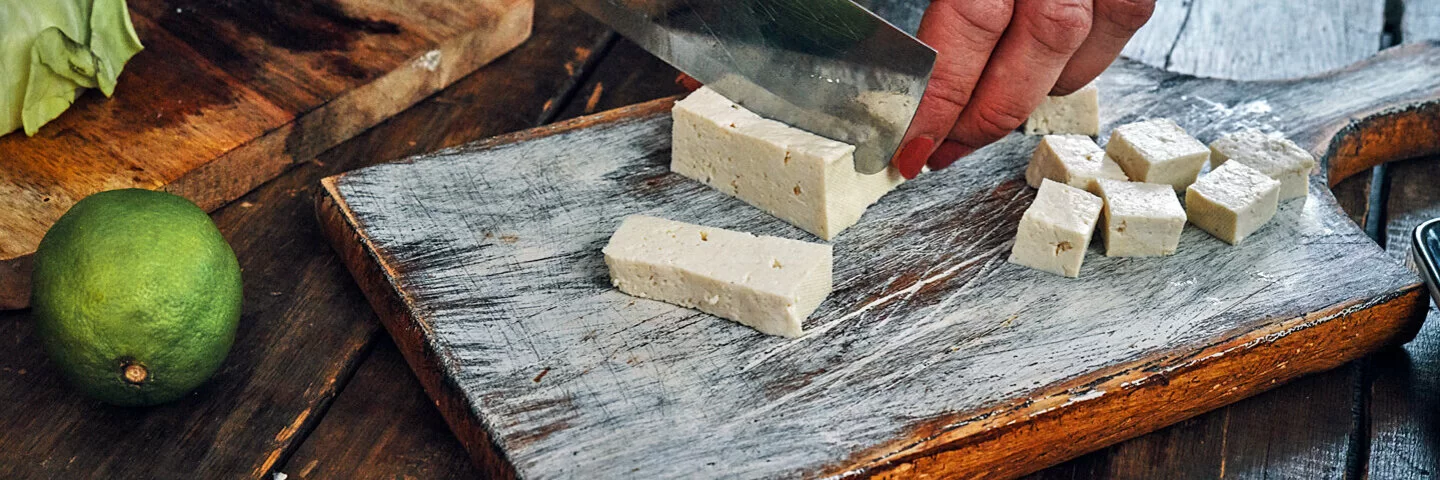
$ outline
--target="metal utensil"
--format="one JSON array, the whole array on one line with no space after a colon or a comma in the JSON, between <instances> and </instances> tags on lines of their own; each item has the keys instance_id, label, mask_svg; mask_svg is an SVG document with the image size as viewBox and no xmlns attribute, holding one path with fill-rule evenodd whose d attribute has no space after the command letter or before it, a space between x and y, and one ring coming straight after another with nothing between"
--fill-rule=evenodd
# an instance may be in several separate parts
<instances>
[{"instance_id":1,"label":"metal utensil","mask_svg":"<svg viewBox=\"0 0 1440 480\"><path fill-rule=\"evenodd\" d=\"M761 115L855 146L855 168L862 173L875 173L884 170L898 147L928 82L936 51L850 0L571 0L577 7L602 20L645 49L727 97Z\"/></svg>"},{"instance_id":2,"label":"metal utensil","mask_svg":"<svg viewBox=\"0 0 1440 480\"><path fill-rule=\"evenodd\" d=\"M1412 235L1411 251L1407 264L1422 276L1434 301L1440 306L1440 217L1425 222L1415 228Z\"/></svg>"}]
</instances>

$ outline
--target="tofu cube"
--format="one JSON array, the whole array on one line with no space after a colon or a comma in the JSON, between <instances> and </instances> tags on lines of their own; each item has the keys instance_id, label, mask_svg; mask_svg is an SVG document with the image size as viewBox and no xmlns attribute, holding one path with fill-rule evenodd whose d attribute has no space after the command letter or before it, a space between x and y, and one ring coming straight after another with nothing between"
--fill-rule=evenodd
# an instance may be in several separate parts
<instances>
[{"instance_id":1,"label":"tofu cube","mask_svg":"<svg viewBox=\"0 0 1440 480\"><path fill-rule=\"evenodd\" d=\"M813 312L832 289L832 246L727 230L634 214L624 220L602 251L614 286L624 293L692 308L741 323L767 334L794 337L802 333L801 322Z\"/></svg>"},{"instance_id":2,"label":"tofu cube","mask_svg":"<svg viewBox=\"0 0 1440 480\"><path fill-rule=\"evenodd\" d=\"M1127 178L1123 171L1091 138L1081 135L1045 135L1038 145L1026 170L1027 184L1038 189L1042 179L1049 179L1094 193L1094 181L1099 178L1126 180Z\"/></svg>"},{"instance_id":3,"label":"tofu cube","mask_svg":"<svg viewBox=\"0 0 1440 480\"><path fill-rule=\"evenodd\" d=\"M707 88L701 88L674 105L673 110L671 170L746 202L789 223L827 240L858 221L867 208L902 182L904 178L893 168L870 176L854 170L854 146L825 138L780 122L763 118Z\"/></svg>"},{"instance_id":4,"label":"tofu cube","mask_svg":"<svg viewBox=\"0 0 1440 480\"><path fill-rule=\"evenodd\" d=\"M1182 191L1195 180L1209 156L1210 150L1203 144L1188 134L1171 119L1159 118L1117 127L1112 133L1106 147L1106 152L1117 162L1132 181L1171 185L1176 192Z\"/></svg>"},{"instance_id":5,"label":"tofu cube","mask_svg":"<svg viewBox=\"0 0 1440 480\"><path fill-rule=\"evenodd\" d=\"M1316 165L1316 160L1310 153L1284 137L1277 135L1273 136L1254 129L1249 129L1222 136L1210 144L1212 167L1218 167L1232 159L1255 169L1281 182L1279 197L1281 201L1289 199L1308 197L1309 172Z\"/></svg>"},{"instance_id":6,"label":"tofu cube","mask_svg":"<svg viewBox=\"0 0 1440 480\"><path fill-rule=\"evenodd\" d=\"M1145 257L1171 255L1177 250L1179 240L1188 216L1170 185L1107 180L1103 179L1097 182L1098 191L1105 203L1102 213L1102 235L1106 249L1106 257Z\"/></svg>"},{"instance_id":7,"label":"tofu cube","mask_svg":"<svg viewBox=\"0 0 1440 480\"><path fill-rule=\"evenodd\" d=\"M1084 87L1068 95L1047 97L1030 115L1023 126L1026 135L1071 134L1094 136L1099 134L1100 121L1099 116L1098 88L1092 84Z\"/></svg>"},{"instance_id":8,"label":"tofu cube","mask_svg":"<svg viewBox=\"0 0 1440 480\"><path fill-rule=\"evenodd\" d=\"M1025 211L1020 221L1009 261L1027 267L1072 278L1078 276L1102 206L1101 199L1083 190L1044 178L1033 202Z\"/></svg>"},{"instance_id":9,"label":"tofu cube","mask_svg":"<svg viewBox=\"0 0 1440 480\"><path fill-rule=\"evenodd\" d=\"M1226 162L1187 188L1185 202L1190 222L1220 239L1235 245L1260 228L1273 217L1277 209L1280 187L1280 182L1240 162Z\"/></svg>"}]
</instances>

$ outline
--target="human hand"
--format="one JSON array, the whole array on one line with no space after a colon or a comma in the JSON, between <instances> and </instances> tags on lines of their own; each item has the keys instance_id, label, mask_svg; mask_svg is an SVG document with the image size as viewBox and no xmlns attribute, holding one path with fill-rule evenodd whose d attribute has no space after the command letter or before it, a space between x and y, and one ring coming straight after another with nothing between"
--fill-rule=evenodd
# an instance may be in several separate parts
<instances>
[{"instance_id":1,"label":"human hand","mask_svg":"<svg viewBox=\"0 0 1440 480\"><path fill-rule=\"evenodd\" d=\"M926 164L933 170L945 168L961 157L999 139L1020 126L1047 95L1066 95L1086 85L1112 63L1133 34L1148 20L1154 9L1155 0L936 0L926 9L917 37L938 51L933 75L893 163L906 178L914 178Z\"/></svg>"}]
</instances>

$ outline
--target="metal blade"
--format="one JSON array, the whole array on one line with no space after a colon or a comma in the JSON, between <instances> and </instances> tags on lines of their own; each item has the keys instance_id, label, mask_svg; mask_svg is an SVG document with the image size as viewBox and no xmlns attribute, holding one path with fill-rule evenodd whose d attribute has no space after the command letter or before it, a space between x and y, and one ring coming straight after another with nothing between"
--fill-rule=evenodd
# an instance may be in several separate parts
<instances>
[{"instance_id":1,"label":"metal blade","mask_svg":"<svg viewBox=\"0 0 1440 480\"><path fill-rule=\"evenodd\" d=\"M855 168L862 173L876 173L885 169L904 135L926 86L934 64L936 51L849 0L571 0L577 7L602 20L645 49L732 100L761 115L855 146Z\"/></svg>"}]
</instances>

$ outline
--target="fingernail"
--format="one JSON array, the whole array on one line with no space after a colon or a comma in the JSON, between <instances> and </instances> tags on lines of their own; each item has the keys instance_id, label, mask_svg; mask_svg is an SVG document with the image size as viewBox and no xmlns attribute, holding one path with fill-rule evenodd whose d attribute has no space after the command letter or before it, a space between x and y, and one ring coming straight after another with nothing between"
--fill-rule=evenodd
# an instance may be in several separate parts
<instances>
[{"instance_id":1,"label":"fingernail","mask_svg":"<svg viewBox=\"0 0 1440 480\"><path fill-rule=\"evenodd\" d=\"M929 157L927 163L932 170L939 170L948 167L960 158L973 152L974 149L953 140L945 140Z\"/></svg>"},{"instance_id":2,"label":"fingernail","mask_svg":"<svg viewBox=\"0 0 1440 480\"><path fill-rule=\"evenodd\" d=\"M676 84L687 90L692 91L697 90L703 86L700 82L686 74L680 73L675 80Z\"/></svg>"},{"instance_id":3,"label":"fingernail","mask_svg":"<svg viewBox=\"0 0 1440 480\"><path fill-rule=\"evenodd\" d=\"M917 137L906 142L897 155L892 159L892 163L906 179L913 179L918 175L925 164L925 160L929 157L934 147L934 140L926 137Z\"/></svg>"}]
</instances>

